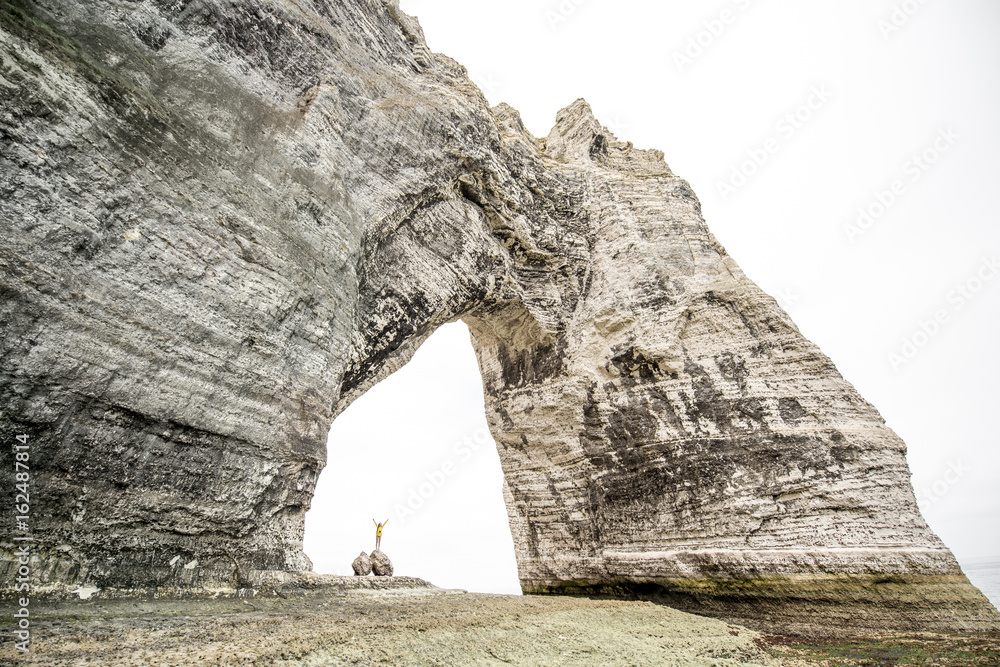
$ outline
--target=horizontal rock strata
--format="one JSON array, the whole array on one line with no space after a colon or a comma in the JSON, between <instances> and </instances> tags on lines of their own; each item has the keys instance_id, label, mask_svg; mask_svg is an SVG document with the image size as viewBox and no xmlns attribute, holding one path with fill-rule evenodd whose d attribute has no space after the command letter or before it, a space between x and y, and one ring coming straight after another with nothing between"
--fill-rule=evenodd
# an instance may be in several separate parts
<instances>
[{"instance_id":1,"label":"horizontal rock strata","mask_svg":"<svg viewBox=\"0 0 1000 667\"><path fill-rule=\"evenodd\" d=\"M311 567L301 548L304 514L325 459L325 440L332 419L362 393L405 363L437 326L460 318L469 324L482 371L488 416L500 453L522 587L527 591L646 595L718 615L748 618L763 603L779 618L803 600L816 619L868 613L874 622L905 627L993 627L998 617L916 510L902 442L768 295L747 279L707 229L695 194L655 152L617 140L580 100L560 112L547 139L531 137L511 107L490 107L457 63L428 51L417 23L383 1L40 0L0 5L0 311L3 323L0 399L3 438L25 433L31 446L33 570L36 592L67 593L81 586L103 590L233 590ZM12 581L15 543L3 536L5 581ZM4 447L0 465L12 470L12 451Z\"/></svg>"}]
</instances>

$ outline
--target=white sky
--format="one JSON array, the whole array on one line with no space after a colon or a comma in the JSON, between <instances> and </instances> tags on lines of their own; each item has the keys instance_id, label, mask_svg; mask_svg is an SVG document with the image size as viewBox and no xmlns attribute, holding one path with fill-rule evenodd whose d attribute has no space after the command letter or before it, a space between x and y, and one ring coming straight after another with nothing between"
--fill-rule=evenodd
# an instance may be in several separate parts
<instances>
[{"instance_id":1,"label":"white sky","mask_svg":"<svg viewBox=\"0 0 1000 667\"><path fill-rule=\"evenodd\" d=\"M520 111L530 132L546 136L558 109L584 96L601 122L640 148L661 148L674 172L688 180L699 195L710 228L751 278L783 304L806 336L818 344L906 442L915 487L926 519L963 562L1000 554L1000 431L996 429L1000 276L988 261L1000 258L1000 39L1000 4L993 0L843 0L837 3L805 3L789 0L689 1L591 0L485 3L451 0L402 0L401 9L420 18L431 49L462 62L492 104L505 101ZM364 396L338 419L331 433L329 460L306 524L306 549L319 571L348 573L356 553L373 548L373 518L390 518L382 542L398 573L423 577L438 585L481 591L517 592L517 578L500 490L499 463L491 442L470 456L460 443L485 429L481 383L467 334L459 323L434 334L409 365ZM396 506L407 507L407 492L450 461L456 469L414 515L398 518ZM741 183L732 175L750 155L768 158ZM861 207L872 208L877 218L847 234ZM926 336L920 325L938 315L942 321ZM798 108L802 122L783 119ZM926 151L929 165L912 160ZM701 52L686 49L700 38Z\"/></svg>"}]
</instances>

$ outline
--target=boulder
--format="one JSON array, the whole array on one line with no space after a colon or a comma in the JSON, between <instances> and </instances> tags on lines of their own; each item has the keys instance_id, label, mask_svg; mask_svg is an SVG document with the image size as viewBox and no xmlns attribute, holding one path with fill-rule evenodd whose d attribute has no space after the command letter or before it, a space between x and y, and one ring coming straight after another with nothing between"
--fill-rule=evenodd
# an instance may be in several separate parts
<instances>
[{"instance_id":1,"label":"boulder","mask_svg":"<svg viewBox=\"0 0 1000 667\"><path fill-rule=\"evenodd\" d=\"M393 576L393 566L391 560L380 550L374 550L371 555L371 568L376 576Z\"/></svg>"},{"instance_id":2,"label":"boulder","mask_svg":"<svg viewBox=\"0 0 1000 667\"><path fill-rule=\"evenodd\" d=\"M372 560L363 550L358 557L351 563L356 576L365 576L371 573L373 568Z\"/></svg>"}]
</instances>

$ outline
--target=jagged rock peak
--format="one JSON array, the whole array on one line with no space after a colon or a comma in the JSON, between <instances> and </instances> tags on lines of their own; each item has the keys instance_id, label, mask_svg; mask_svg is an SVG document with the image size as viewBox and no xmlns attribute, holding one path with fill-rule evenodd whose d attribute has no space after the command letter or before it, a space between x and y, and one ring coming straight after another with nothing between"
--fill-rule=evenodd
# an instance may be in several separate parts
<instances>
[{"instance_id":1,"label":"jagged rock peak","mask_svg":"<svg viewBox=\"0 0 1000 667\"><path fill-rule=\"evenodd\" d=\"M513 134L522 137L534 145L537 140L527 129L519 112L515 108L504 102L502 102L491 108L491 110L496 120L501 133L508 134Z\"/></svg>"},{"instance_id":2,"label":"jagged rock peak","mask_svg":"<svg viewBox=\"0 0 1000 667\"><path fill-rule=\"evenodd\" d=\"M546 151L552 157L572 162L588 160L593 152L600 149L601 137L606 136L602 127L595 117L590 106L583 98L580 98L558 112L556 116L556 122L546 139Z\"/></svg>"},{"instance_id":3,"label":"jagged rock peak","mask_svg":"<svg viewBox=\"0 0 1000 667\"><path fill-rule=\"evenodd\" d=\"M556 159L572 163L595 163L606 168L633 174L667 176L673 175L665 161L663 152L655 149L635 149L632 142L621 142L610 129L599 122L586 100L580 98L557 113L556 122L545 141L546 154Z\"/></svg>"},{"instance_id":4,"label":"jagged rock peak","mask_svg":"<svg viewBox=\"0 0 1000 667\"><path fill-rule=\"evenodd\" d=\"M429 55L425 36L418 20L402 11L399 6L399 0L383 0L391 16L401 27L408 41L413 48L422 52L420 55Z\"/></svg>"}]
</instances>

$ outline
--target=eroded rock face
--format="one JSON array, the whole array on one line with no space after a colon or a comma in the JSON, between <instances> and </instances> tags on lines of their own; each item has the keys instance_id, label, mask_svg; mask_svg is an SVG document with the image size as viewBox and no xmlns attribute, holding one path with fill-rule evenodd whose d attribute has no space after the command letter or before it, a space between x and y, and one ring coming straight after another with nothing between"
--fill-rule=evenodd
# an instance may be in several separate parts
<instances>
[{"instance_id":1,"label":"eroded rock face","mask_svg":"<svg viewBox=\"0 0 1000 667\"><path fill-rule=\"evenodd\" d=\"M0 5L0 183L3 434L27 433L32 444L34 566L40 589L56 592L81 583L105 589L242 587L310 566L301 548L303 518L321 468L330 421L355 398L404 363L439 324L461 318L469 324L482 369L489 421L499 448L522 585L527 592L624 592L732 617L794 615L797 603L831 619L866 608L882 624L986 628L997 617L919 514L909 482L904 445L775 303L747 279L706 228L696 196L656 152L619 142L580 100L561 111L548 138L536 140L507 105L491 109L457 63L428 51L416 22L384 2L42 0Z\"/></svg>"}]
</instances>

